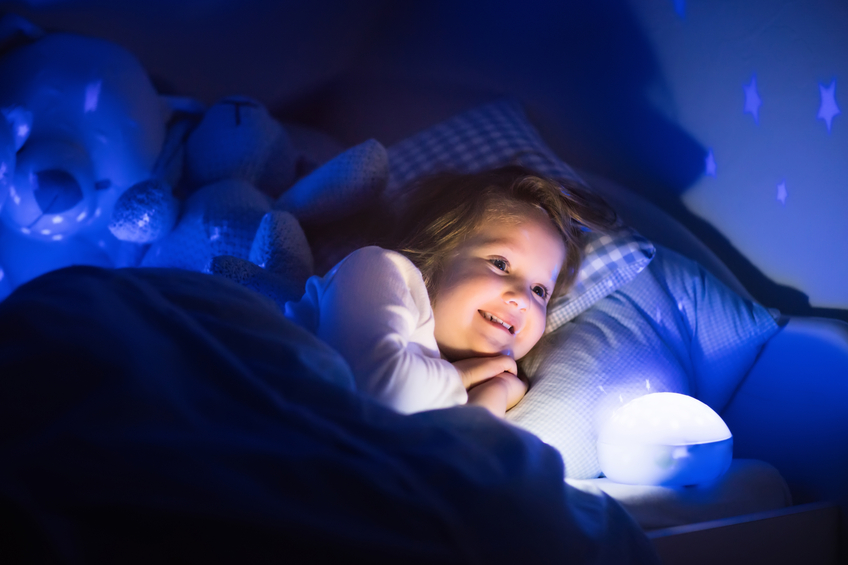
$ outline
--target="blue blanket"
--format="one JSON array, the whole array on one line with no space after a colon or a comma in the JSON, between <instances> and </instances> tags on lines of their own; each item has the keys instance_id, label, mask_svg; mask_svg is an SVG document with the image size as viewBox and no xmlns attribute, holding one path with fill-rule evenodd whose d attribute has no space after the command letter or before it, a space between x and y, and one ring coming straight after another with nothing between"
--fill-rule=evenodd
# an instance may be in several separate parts
<instances>
[{"instance_id":1,"label":"blue blanket","mask_svg":"<svg viewBox=\"0 0 848 565\"><path fill-rule=\"evenodd\" d=\"M34 556L86 563L342 561L381 563L655 563L649 542L622 508L606 495L581 491L564 484L562 459L551 446L477 408L461 407L402 416L356 393L349 369L337 353L285 318L272 301L222 278L178 270L71 268L48 274L23 286L0 305L0 511L7 527L6 557Z\"/></svg>"}]
</instances>

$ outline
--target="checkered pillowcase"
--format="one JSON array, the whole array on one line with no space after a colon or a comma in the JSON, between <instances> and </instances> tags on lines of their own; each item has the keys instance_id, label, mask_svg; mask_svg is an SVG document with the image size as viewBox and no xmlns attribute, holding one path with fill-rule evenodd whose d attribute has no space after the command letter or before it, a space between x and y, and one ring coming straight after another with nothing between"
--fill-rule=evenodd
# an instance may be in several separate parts
<instances>
[{"instance_id":1,"label":"checkered pillowcase","mask_svg":"<svg viewBox=\"0 0 848 565\"><path fill-rule=\"evenodd\" d=\"M402 200L404 187L424 176L445 171L470 173L512 164L522 165L554 179L570 179L586 185L573 170L550 150L527 118L517 101L507 99L481 106L449 119L388 148L390 174L386 195L389 201ZM648 265L655 253L654 245L633 230L626 227L612 234L592 233L588 235L584 258L575 285L568 294L559 298L549 306L546 332L553 331L632 279Z\"/></svg>"}]
</instances>

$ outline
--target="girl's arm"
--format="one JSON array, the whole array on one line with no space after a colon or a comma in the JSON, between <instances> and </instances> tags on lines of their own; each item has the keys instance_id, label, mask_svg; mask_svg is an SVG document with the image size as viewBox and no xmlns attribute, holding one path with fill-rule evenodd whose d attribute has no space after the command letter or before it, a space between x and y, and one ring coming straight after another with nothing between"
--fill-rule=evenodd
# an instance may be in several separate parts
<instances>
[{"instance_id":1,"label":"girl's arm","mask_svg":"<svg viewBox=\"0 0 848 565\"><path fill-rule=\"evenodd\" d=\"M420 272L402 255L375 247L366 247L351 254L338 267L321 296L316 334L340 352L350 366L359 389L400 412L408 413L463 404L467 399L467 393L457 370L448 361L441 359L433 333L434 323L428 295Z\"/></svg>"}]
</instances>

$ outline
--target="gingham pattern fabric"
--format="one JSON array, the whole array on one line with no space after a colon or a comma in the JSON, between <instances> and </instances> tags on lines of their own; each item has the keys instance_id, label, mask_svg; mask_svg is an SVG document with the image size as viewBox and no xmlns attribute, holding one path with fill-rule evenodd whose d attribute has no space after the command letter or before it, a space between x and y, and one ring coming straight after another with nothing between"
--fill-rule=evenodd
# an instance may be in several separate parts
<instances>
[{"instance_id":1,"label":"gingham pattern fabric","mask_svg":"<svg viewBox=\"0 0 848 565\"><path fill-rule=\"evenodd\" d=\"M515 100L506 99L481 106L449 119L396 144L388 149L390 175L387 192L390 197L394 196L408 184L426 175L444 171L467 173L485 170L511 164L520 164L552 178L569 178L582 183L582 179L550 150L527 119L520 105Z\"/></svg>"},{"instance_id":2,"label":"gingham pattern fabric","mask_svg":"<svg viewBox=\"0 0 848 565\"><path fill-rule=\"evenodd\" d=\"M514 100L506 99L481 106L449 119L388 148L389 180L385 195L387 202L400 203L405 196L404 187L426 175L447 171L470 173L512 164L522 165L554 179L569 179L585 184L576 173L550 150L527 119L520 105ZM574 288L549 306L547 332L552 331L588 308L597 301L635 277L653 259L654 245L633 230L626 227L611 235L589 234L584 258Z\"/></svg>"},{"instance_id":3,"label":"gingham pattern fabric","mask_svg":"<svg viewBox=\"0 0 848 565\"><path fill-rule=\"evenodd\" d=\"M583 479L596 477L601 473L596 448L598 427L617 407L644 394L658 392L675 392L692 395L720 412L754 362L761 347L778 329L769 311L736 295L696 263L661 247L656 257L641 275L599 301L575 319L545 336L521 365L531 384L526 396L506 416L509 421L533 433L559 450L565 460L567 477Z\"/></svg>"},{"instance_id":4,"label":"gingham pattern fabric","mask_svg":"<svg viewBox=\"0 0 848 565\"><path fill-rule=\"evenodd\" d=\"M655 250L653 244L633 230L626 228L613 234L589 233L584 251L585 255L574 286L570 292L549 304L546 328L546 334L555 330L587 309L599 300L631 280L644 269L654 256Z\"/></svg>"}]
</instances>

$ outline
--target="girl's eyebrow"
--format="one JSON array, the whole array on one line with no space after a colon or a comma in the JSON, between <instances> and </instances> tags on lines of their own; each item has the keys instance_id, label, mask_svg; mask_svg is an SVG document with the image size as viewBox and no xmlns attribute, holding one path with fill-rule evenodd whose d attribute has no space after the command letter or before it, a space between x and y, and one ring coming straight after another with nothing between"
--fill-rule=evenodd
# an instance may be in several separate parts
<instances>
[{"instance_id":1,"label":"girl's eyebrow","mask_svg":"<svg viewBox=\"0 0 848 565\"><path fill-rule=\"evenodd\" d=\"M492 237L475 243L474 245L477 247L492 247L499 246L508 248L510 249L514 248L509 239L505 238L497 237Z\"/></svg>"}]
</instances>

